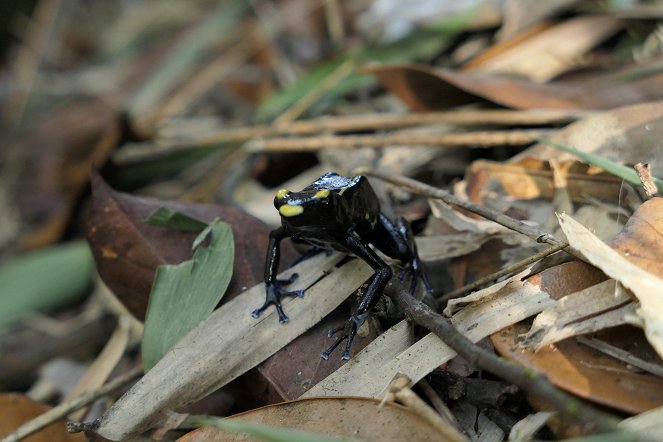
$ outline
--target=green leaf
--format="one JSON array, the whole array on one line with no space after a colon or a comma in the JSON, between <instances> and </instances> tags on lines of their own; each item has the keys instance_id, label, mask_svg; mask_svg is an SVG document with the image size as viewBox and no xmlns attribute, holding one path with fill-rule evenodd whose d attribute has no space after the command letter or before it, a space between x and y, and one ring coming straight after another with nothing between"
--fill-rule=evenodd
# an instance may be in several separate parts
<instances>
[{"instance_id":1,"label":"green leaf","mask_svg":"<svg viewBox=\"0 0 663 442\"><path fill-rule=\"evenodd\" d=\"M396 42L375 46L367 46L356 49L316 68L299 78L297 82L271 96L262 103L258 111L258 118L262 120L269 120L274 118L303 97L310 90L323 81L328 76L333 74L336 69L350 59L354 59L360 64L365 62L398 63L426 60L443 50L464 28L474 10L457 15L435 26L417 30L410 35ZM327 92L324 102L319 103L313 109L319 111L341 96L355 89L372 85L376 82L373 77L360 74L353 74L341 81L331 90Z\"/></svg>"},{"instance_id":2,"label":"green leaf","mask_svg":"<svg viewBox=\"0 0 663 442\"><path fill-rule=\"evenodd\" d=\"M145 371L150 370L174 344L212 311L224 294L232 276L234 257L234 243L231 227L226 223L215 219L198 237L194 243L198 245L192 259L176 265L163 265L158 268L150 296L146 318L142 346L142 352ZM208 236L212 236L207 247L200 245Z\"/></svg>"},{"instance_id":3,"label":"green leaf","mask_svg":"<svg viewBox=\"0 0 663 442\"><path fill-rule=\"evenodd\" d=\"M0 326L6 326L16 321L26 314L33 311L47 311L74 301L83 295L90 286L94 265L94 261L86 241L81 240L55 246L26 254L14 261L0 267Z\"/></svg>"},{"instance_id":4,"label":"green leaf","mask_svg":"<svg viewBox=\"0 0 663 442\"><path fill-rule=\"evenodd\" d=\"M240 433L245 433L265 441L274 442L334 442L349 441L350 439L326 436L308 432L244 421L233 419L226 419L214 417L198 417L193 419L194 424L202 426L208 426L231 432Z\"/></svg>"},{"instance_id":5,"label":"green leaf","mask_svg":"<svg viewBox=\"0 0 663 442\"><path fill-rule=\"evenodd\" d=\"M167 227L175 230L191 232L195 232L203 230L209 225L204 222L180 212L161 206L152 213L149 217L143 221L147 224L157 226Z\"/></svg>"},{"instance_id":6,"label":"green leaf","mask_svg":"<svg viewBox=\"0 0 663 442\"><path fill-rule=\"evenodd\" d=\"M642 186L642 183L634 169L609 160L595 154L584 152L574 148L551 140L546 138L537 138L536 141L549 145L558 149L572 154L578 157L588 163L599 167L607 172L615 175L636 186ZM663 192L663 180L653 177L653 180L659 192Z\"/></svg>"}]
</instances>

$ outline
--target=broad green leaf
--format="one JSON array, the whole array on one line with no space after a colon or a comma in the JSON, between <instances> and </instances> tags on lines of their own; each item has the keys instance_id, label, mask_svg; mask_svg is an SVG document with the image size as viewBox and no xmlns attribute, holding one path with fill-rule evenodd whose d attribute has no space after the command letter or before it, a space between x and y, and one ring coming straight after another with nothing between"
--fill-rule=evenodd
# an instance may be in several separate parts
<instances>
[{"instance_id":1,"label":"broad green leaf","mask_svg":"<svg viewBox=\"0 0 663 442\"><path fill-rule=\"evenodd\" d=\"M143 221L147 224L157 226L167 227L175 230L193 232L198 232L203 230L208 227L208 224L204 222L180 212L161 206L152 213L149 217Z\"/></svg>"},{"instance_id":2,"label":"broad green leaf","mask_svg":"<svg viewBox=\"0 0 663 442\"><path fill-rule=\"evenodd\" d=\"M75 301L90 287L94 265L94 261L86 241L80 240L29 253L15 260L0 267L0 326L6 326L16 321L26 314L33 311L47 311L62 305Z\"/></svg>"},{"instance_id":3,"label":"broad green leaf","mask_svg":"<svg viewBox=\"0 0 663 442\"><path fill-rule=\"evenodd\" d=\"M231 226L221 221L213 221L198 237L194 243L197 245L192 259L176 265L163 265L158 268L150 296L146 318L142 346L142 352L145 371L150 370L174 344L212 311L224 294L231 279L234 259L234 243ZM209 236L209 246L200 245Z\"/></svg>"},{"instance_id":4,"label":"broad green leaf","mask_svg":"<svg viewBox=\"0 0 663 442\"><path fill-rule=\"evenodd\" d=\"M273 442L337 442L348 441L348 439L337 437L332 437L308 432L244 421L233 419L226 419L215 417L197 417L193 421L196 425L212 427L227 431L239 433L245 433L264 441Z\"/></svg>"},{"instance_id":5,"label":"broad green leaf","mask_svg":"<svg viewBox=\"0 0 663 442\"><path fill-rule=\"evenodd\" d=\"M551 140L546 138L539 138L537 141L551 146L574 155L585 161L621 178L631 184L638 186L643 186L636 172L633 168L622 165L606 159L598 155L592 153L584 152L574 148ZM663 192L663 180L653 177L653 180L659 192Z\"/></svg>"}]
</instances>

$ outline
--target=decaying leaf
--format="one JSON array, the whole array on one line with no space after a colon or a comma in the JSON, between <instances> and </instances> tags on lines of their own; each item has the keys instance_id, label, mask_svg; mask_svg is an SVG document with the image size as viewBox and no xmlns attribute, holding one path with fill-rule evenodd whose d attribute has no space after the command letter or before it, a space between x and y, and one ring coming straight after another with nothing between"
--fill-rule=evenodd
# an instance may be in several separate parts
<instances>
[{"instance_id":1,"label":"decaying leaf","mask_svg":"<svg viewBox=\"0 0 663 442\"><path fill-rule=\"evenodd\" d=\"M177 264L192 257L191 246L198 233L175 231L168 228L149 225L143 222L157 209L163 206L207 222L219 218L231 225L236 244L233 275L226 295L229 299L242 292L245 287L251 287L262 280L269 233L270 229L260 221L236 208L169 201L134 196L113 191L98 174L92 174L93 198L87 228L87 235L97 263L97 268L103 280L137 318L143 319L147 308L149 294L157 267L164 264ZM284 243L282 248L283 262L292 261L296 255L289 243Z\"/></svg>"},{"instance_id":2,"label":"decaying leaf","mask_svg":"<svg viewBox=\"0 0 663 442\"><path fill-rule=\"evenodd\" d=\"M663 177L663 161L651 161L660 156L660 141L663 137L663 102L658 101L639 104L627 105L620 104L615 108L597 115L586 117L569 125L550 137L551 141L573 147L584 152L593 153L609 160L623 164L635 164L641 162L651 162L653 176ZM543 161L553 159L561 162L578 159L572 155L561 151L543 143L538 143L510 159L513 164L528 158L536 158Z\"/></svg>"},{"instance_id":3,"label":"decaying leaf","mask_svg":"<svg viewBox=\"0 0 663 442\"><path fill-rule=\"evenodd\" d=\"M357 439L364 441L395 441L414 440L420 441L429 440L444 441L448 440L428 422L417 414L405 407L388 402L383 405L376 399L350 397L304 399L253 410L228 418L234 421L251 422L306 431L323 435ZM205 427L188 434L178 440L182 442L213 441L248 441L254 439L242 434L223 432L219 430Z\"/></svg>"},{"instance_id":4,"label":"decaying leaf","mask_svg":"<svg viewBox=\"0 0 663 442\"><path fill-rule=\"evenodd\" d=\"M610 109L626 105L658 100L663 97L663 92L659 86L661 75L640 76L632 81L624 81L611 75L583 80L569 80L540 84L508 76L460 71L442 68L432 68L421 65L389 65L365 68L364 72L376 75L387 88L414 110L421 111L440 109L486 100L505 106L521 109L537 109L541 108L564 109ZM619 73L627 79L628 71Z\"/></svg>"},{"instance_id":5,"label":"decaying leaf","mask_svg":"<svg viewBox=\"0 0 663 442\"><path fill-rule=\"evenodd\" d=\"M0 394L0 408L2 411L2 419L0 419L0 437L3 437L15 430L21 425L30 420L48 411L50 407L46 405L32 400L25 395L8 393ZM26 440L37 442L82 442L86 440L83 434L69 434L66 429L64 421L60 420L55 422Z\"/></svg>"},{"instance_id":6,"label":"decaying leaf","mask_svg":"<svg viewBox=\"0 0 663 442\"><path fill-rule=\"evenodd\" d=\"M623 307L630 302L630 297L622 291L617 291L615 280L608 280L570 294L560 299L550 308L545 310L536 317L529 332L523 344L539 350L545 346L573 336L625 324L627 315L633 313L632 306Z\"/></svg>"},{"instance_id":7,"label":"decaying leaf","mask_svg":"<svg viewBox=\"0 0 663 442\"><path fill-rule=\"evenodd\" d=\"M491 339L497 351L504 356L524 366L545 374L552 383L576 395L616 409L631 413L639 413L663 405L663 379L648 373L636 372L632 370L624 363L610 356L606 355L570 339L543 348L535 353L518 345L519 337L527 331L527 325L519 324L494 334ZM604 339L609 342L615 342L620 339L623 346L633 349L647 347L640 331L630 327L621 327L608 334Z\"/></svg>"},{"instance_id":8,"label":"decaying leaf","mask_svg":"<svg viewBox=\"0 0 663 442\"><path fill-rule=\"evenodd\" d=\"M637 310L637 314L644 320L644 330L648 340L655 349L659 355L663 355L663 318L660 313L663 309L663 298L660 294L660 289L663 285L663 280L651 273L632 263L600 240L585 228L570 217L562 214L558 216L560 224L572 246L582 253L590 262L598 267L609 276L615 279L632 291L640 302L640 306Z\"/></svg>"},{"instance_id":9,"label":"decaying leaf","mask_svg":"<svg viewBox=\"0 0 663 442\"><path fill-rule=\"evenodd\" d=\"M607 15L582 15L552 25L529 28L523 33L496 44L466 64L465 69L514 75L528 78L536 82L546 82L566 72L578 67L578 63L584 53L620 30L621 24L615 16ZM565 44L558 44L563 39Z\"/></svg>"},{"instance_id":10,"label":"decaying leaf","mask_svg":"<svg viewBox=\"0 0 663 442\"><path fill-rule=\"evenodd\" d=\"M291 286L293 290L308 288L303 299L285 299L284 308L290 317L288 324L280 324L275 309L267 309L259 319L251 319L250 312L263 303L265 295L264 284L259 284L237 297L225 303L180 340L133 388L117 401L101 420L98 432L101 436L114 440L120 440L145 431L159 420L164 410L175 409L184 404L192 402L221 387L264 360L318 322L336 307L371 275L371 268L362 262L352 261L335 270L323 278L343 256L339 254L328 256L320 254L289 269L278 277L285 278L296 271L300 276Z\"/></svg>"},{"instance_id":11,"label":"decaying leaf","mask_svg":"<svg viewBox=\"0 0 663 442\"><path fill-rule=\"evenodd\" d=\"M553 198L554 193L553 178L553 169L548 161L540 160L535 155L504 163L485 160L478 160L473 162L468 169L465 178L468 194L473 201L481 201L481 194L497 190L516 199L532 199L541 197L549 200ZM617 202L623 185L622 180L612 175L589 168L585 165L576 161L558 162L558 169L565 180L566 184L565 188L573 201L578 202L593 199L604 201Z\"/></svg>"}]
</instances>

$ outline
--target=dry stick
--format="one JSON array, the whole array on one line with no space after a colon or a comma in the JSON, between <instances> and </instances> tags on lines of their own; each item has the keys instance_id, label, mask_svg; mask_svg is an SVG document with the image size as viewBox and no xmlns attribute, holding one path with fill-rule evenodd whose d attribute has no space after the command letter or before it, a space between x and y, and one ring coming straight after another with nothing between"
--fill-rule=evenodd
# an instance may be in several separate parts
<instances>
[{"instance_id":1,"label":"dry stick","mask_svg":"<svg viewBox=\"0 0 663 442\"><path fill-rule=\"evenodd\" d=\"M295 135L307 135L323 132L347 132L369 130L404 128L429 124L480 125L520 125L525 126L569 123L592 113L588 111L568 111L546 110L535 111L493 110L465 110L459 111L432 112L401 114L373 114L336 117L324 117L306 120L295 121L279 127L271 126L246 126L226 129L210 135L178 138L171 141L175 144L155 144L135 145L128 149L121 150L114 155L114 161L119 164L145 160L157 156L183 150L225 143L241 143L256 137L268 137L286 134ZM169 139L163 140L168 143Z\"/></svg>"},{"instance_id":2,"label":"dry stick","mask_svg":"<svg viewBox=\"0 0 663 442\"><path fill-rule=\"evenodd\" d=\"M554 110L530 111L508 110L464 110L458 111L424 112L420 113L398 114L393 113L357 115L334 117L329 116L306 120L294 121L284 126L251 126L226 129L218 133L195 140L196 144L204 144L245 141L251 138L273 136L286 133L300 135L313 134L321 132L346 132L368 130L389 129L434 124L477 125L495 125L506 126L510 125L529 126L558 124L569 123L585 116L594 114L587 111L558 111Z\"/></svg>"},{"instance_id":3,"label":"dry stick","mask_svg":"<svg viewBox=\"0 0 663 442\"><path fill-rule=\"evenodd\" d=\"M516 273L526 268L532 264L552 254L569 246L568 241L564 241L559 244L546 249L538 253L491 274L470 283L464 286L449 292L438 298L438 302L444 302L461 296L477 289L487 284L495 281L504 276Z\"/></svg>"},{"instance_id":4,"label":"dry stick","mask_svg":"<svg viewBox=\"0 0 663 442\"><path fill-rule=\"evenodd\" d=\"M568 418L582 425L583 431L587 433L614 431L619 420L615 417L599 410L554 387L544 376L525 368L520 367L481 348L457 331L448 319L436 313L423 303L415 299L399 284L392 281L389 285L389 295L405 312L406 316L435 334L458 354L468 361L472 365L479 367L517 386L526 392L540 397Z\"/></svg>"},{"instance_id":5,"label":"dry stick","mask_svg":"<svg viewBox=\"0 0 663 442\"><path fill-rule=\"evenodd\" d=\"M285 138L255 139L246 147L251 151L307 151L329 149L351 149L359 147L383 147L393 145L420 145L462 147L523 146L534 142L541 137L549 136L553 131L549 130L515 130L511 131L481 131L461 133L429 134L406 132L397 132L380 135L362 135L338 136L328 135L300 138Z\"/></svg>"},{"instance_id":6,"label":"dry stick","mask_svg":"<svg viewBox=\"0 0 663 442\"><path fill-rule=\"evenodd\" d=\"M635 356L631 353L608 343L595 338L590 339L583 336L577 336L576 340L580 343L588 346L604 353L625 363L633 366L659 377L663 378L663 366L658 364L649 362Z\"/></svg>"},{"instance_id":7,"label":"dry stick","mask_svg":"<svg viewBox=\"0 0 663 442\"><path fill-rule=\"evenodd\" d=\"M437 188L401 175L364 168L359 168L355 172L375 177L394 184L399 185L417 194L423 195L432 198L441 200L448 204L456 206L472 212L522 234L540 243L546 243L555 246L562 246L564 243L554 238L551 234L512 218L498 211L457 197L444 190ZM573 251L573 249L564 250L584 260L582 256Z\"/></svg>"},{"instance_id":8,"label":"dry stick","mask_svg":"<svg viewBox=\"0 0 663 442\"><path fill-rule=\"evenodd\" d=\"M25 423L11 433L2 438L0 442L17 442L31 435L73 412L101 397L104 396L125 385L143 374L143 367L138 367L109 382L96 390L85 393L64 402L35 418Z\"/></svg>"}]
</instances>

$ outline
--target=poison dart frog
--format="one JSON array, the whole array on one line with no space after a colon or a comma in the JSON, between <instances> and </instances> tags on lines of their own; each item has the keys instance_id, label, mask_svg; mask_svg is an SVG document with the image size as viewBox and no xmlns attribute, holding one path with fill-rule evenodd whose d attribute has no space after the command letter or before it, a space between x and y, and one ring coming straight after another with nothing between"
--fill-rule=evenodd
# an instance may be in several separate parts
<instances>
[{"instance_id":1,"label":"poison dart frog","mask_svg":"<svg viewBox=\"0 0 663 442\"><path fill-rule=\"evenodd\" d=\"M329 331L329 338L341 331L335 342L320 356L327 360L332 351L343 341L348 339L342 358L349 359L351 346L357 331L379 299L392 275L392 270L369 245L370 243L386 255L405 263L411 274L410 293L414 292L418 278L422 279L427 290L431 292L431 286L423 270L409 226L401 217L395 224L380 212L380 205L377 196L365 176L346 177L329 171L298 193L283 188L276 193L274 204L280 214L282 226L270 232L265 271L266 300L263 305L251 313L255 319L270 305L275 305L281 324L289 321L280 303L283 296L303 296L303 290L289 291L283 288L298 278L296 274L287 280L276 279L280 258L280 241L287 237L310 244L320 249L333 249L356 255L370 265L375 272L365 283L362 297L356 310L341 328Z\"/></svg>"}]
</instances>

